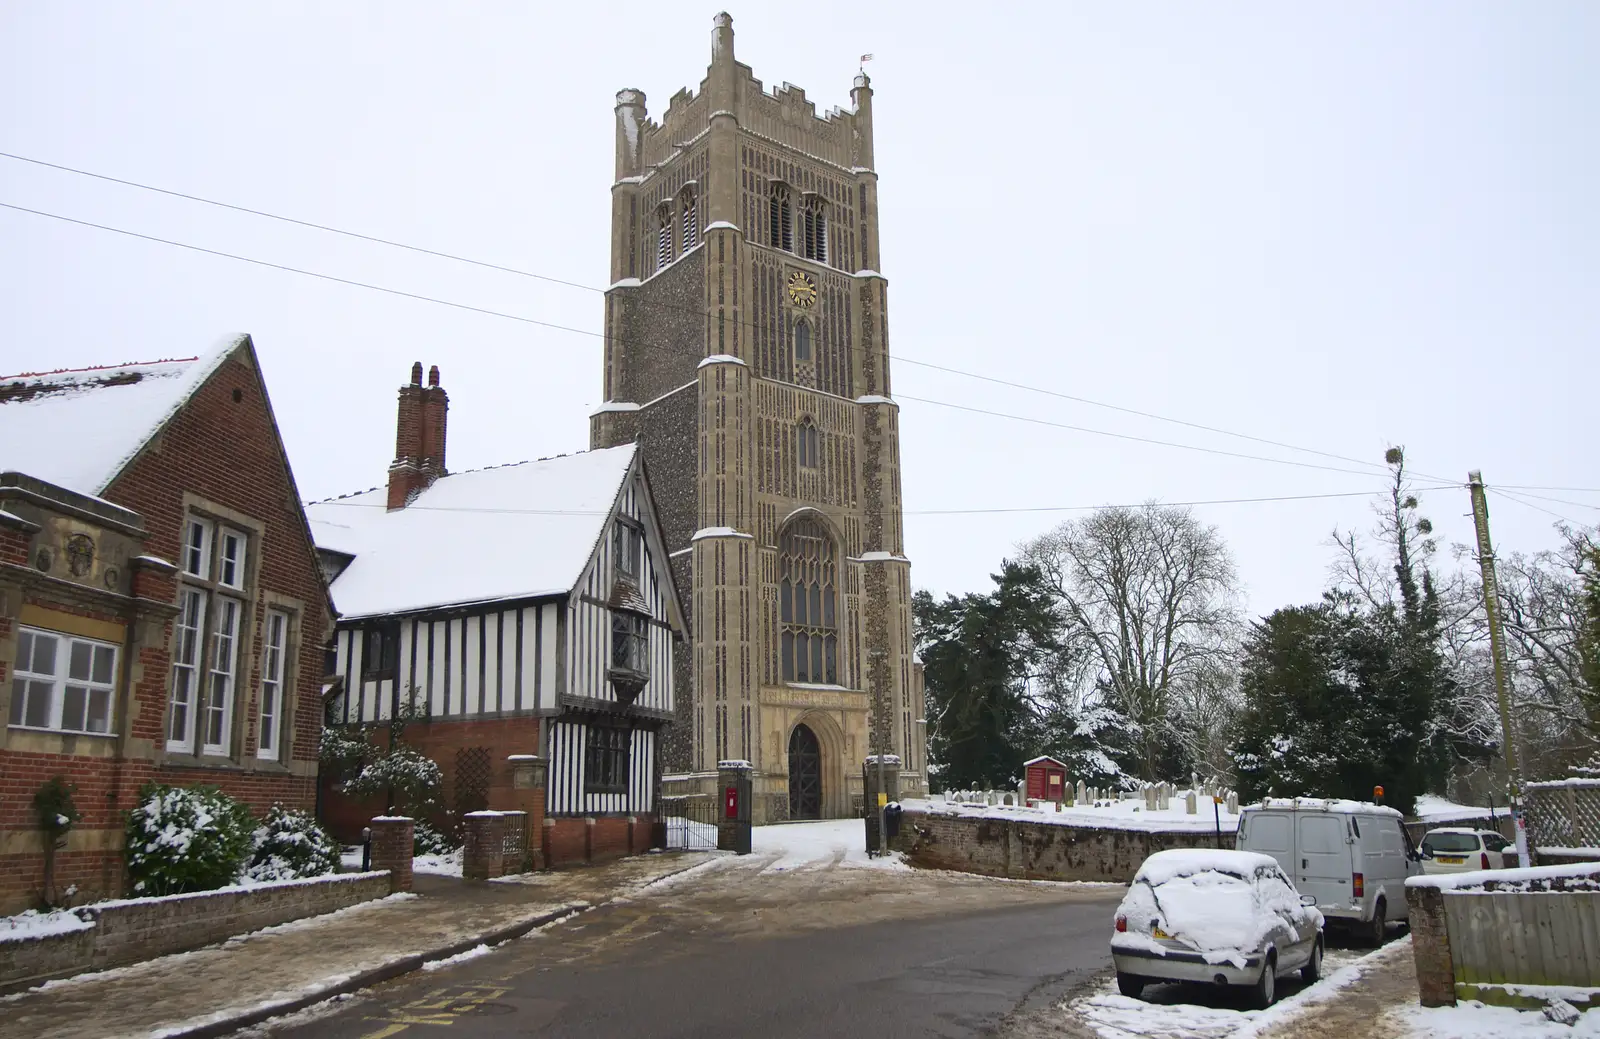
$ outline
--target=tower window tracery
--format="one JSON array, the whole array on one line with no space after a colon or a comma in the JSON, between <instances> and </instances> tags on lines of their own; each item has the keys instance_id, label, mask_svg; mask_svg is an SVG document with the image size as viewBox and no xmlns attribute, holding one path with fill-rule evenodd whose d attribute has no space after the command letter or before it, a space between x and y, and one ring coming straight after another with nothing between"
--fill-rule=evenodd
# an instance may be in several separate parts
<instances>
[{"instance_id":1,"label":"tower window tracery","mask_svg":"<svg viewBox=\"0 0 1600 1039\"><path fill-rule=\"evenodd\" d=\"M834 541L819 521L804 517L791 524L781 536L779 545L780 575L779 600L782 670L784 681L826 684L838 684L835 561Z\"/></svg>"},{"instance_id":2,"label":"tower window tracery","mask_svg":"<svg viewBox=\"0 0 1600 1039\"><path fill-rule=\"evenodd\" d=\"M813 469L818 467L819 445L819 433L811 418L801 418L796 428L796 452L799 465L804 468Z\"/></svg>"},{"instance_id":3,"label":"tower window tracery","mask_svg":"<svg viewBox=\"0 0 1600 1039\"><path fill-rule=\"evenodd\" d=\"M809 322L803 319L796 321L794 329L794 357L797 362L810 362L812 358L811 328Z\"/></svg>"},{"instance_id":4,"label":"tower window tracery","mask_svg":"<svg viewBox=\"0 0 1600 1039\"><path fill-rule=\"evenodd\" d=\"M812 194L807 196L802 210L803 240L803 255L807 258L823 263L828 263L827 232L827 215L826 204L820 196Z\"/></svg>"},{"instance_id":5,"label":"tower window tracery","mask_svg":"<svg viewBox=\"0 0 1600 1039\"><path fill-rule=\"evenodd\" d=\"M657 236L655 269L660 271L674 260L673 215L670 207L664 204L657 212Z\"/></svg>"},{"instance_id":6,"label":"tower window tracery","mask_svg":"<svg viewBox=\"0 0 1600 1039\"><path fill-rule=\"evenodd\" d=\"M786 184L774 183L771 194L769 213L769 232L770 244L776 248L794 252L793 227L793 215L791 193Z\"/></svg>"},{"instance_id":7,"label":"tower window tracery","mask_svg":"<svg viewBox=\"0 0 1600 1039\"><path fill-rule=\"evenodd\" d=\"M685 189L680 201L681 217L681 250L686 253L698 244L698 222L697 195L693 187Z\"/></svg>"}]
</instances>

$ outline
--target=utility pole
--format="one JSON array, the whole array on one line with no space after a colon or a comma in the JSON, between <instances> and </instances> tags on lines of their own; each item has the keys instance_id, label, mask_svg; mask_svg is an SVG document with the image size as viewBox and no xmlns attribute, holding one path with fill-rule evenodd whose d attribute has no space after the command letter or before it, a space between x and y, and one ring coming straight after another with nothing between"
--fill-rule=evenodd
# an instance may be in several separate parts
<instances>
[{"instance_id":1,"label":"utility pole","mask_svg":"<svg viewBox=\"0 0 1600 1039\"><path fill-rule=\"evenodd\" d=\"M1494 679L1502 730L1502 741L1507 770L1510 806L1514 824L1514 834L1519 866L1533 866L1523 813L1521 780L1517 762L1506 675L1504 644L1499 607L1495 564L1490 535L1488 513L1484 487L1480 470L1469 471L1469 484L1486 612L1489 630Z\"/></svg>"}]
</instances>

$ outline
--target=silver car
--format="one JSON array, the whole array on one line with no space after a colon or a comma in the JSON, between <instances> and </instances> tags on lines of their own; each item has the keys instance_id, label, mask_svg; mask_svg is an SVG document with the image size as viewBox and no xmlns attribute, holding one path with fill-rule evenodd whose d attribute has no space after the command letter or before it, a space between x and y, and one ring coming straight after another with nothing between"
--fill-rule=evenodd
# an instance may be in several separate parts
<instances>
[{"instance_id":1,"label":"silver car","mask_svg":"<svg viewBox=\"0 0 1600 1039\"><path fill-rule=\"evenodd\" d=\"M1166 981L1251 986L1256 1006L1264 1008L1275 1002L1277 978L1298 970L1308 984L1320 978L1324 944L1323 918L1310 897L1301 895L1271 856L1252 852L1188 849L1159 852L1144 861L1117 911L1111 948L1120 993L1137 998L1147 984Z\"/></svg>"}]
</instances>

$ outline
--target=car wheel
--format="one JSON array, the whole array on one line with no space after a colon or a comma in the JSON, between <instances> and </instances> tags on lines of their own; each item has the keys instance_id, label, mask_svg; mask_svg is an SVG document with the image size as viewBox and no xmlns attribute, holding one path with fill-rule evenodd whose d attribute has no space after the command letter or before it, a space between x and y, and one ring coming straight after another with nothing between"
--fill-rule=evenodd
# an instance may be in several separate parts
<instances>
[{"instance_id":1,"label":"car wheel","mask_svg":"<svg viewBox=\"0 0 1600 1039\"><path fill-rule=\"evenodd\" d=\"M1117 986L1121 995L1131 998L1139 998L1146 984L1145 979L1139 976L1118 972L1117 977Z\"/></svg>"},{"instance_id":2,"label":"car wheel","mask_svg":"<svg viewBox=\"0 0 1600 1039\"><path fill-rule=\"evenodd\" d=\"M1256 1008L1264 1010L1272 1006L1276 998L1276 953L1270 950L1266 956L1261 975L1254 987L1252 995L1252 1002Z\"/></svg>"},{"instance_id":3,"label":"car wheel","mask_svg":"<svg viewBox=\"0 0 1600 1039\"><path fill-rule=\"evenodd\" d=\"M1386 935L1386 901L1381 897L1375 902L1373 919L1368 926L1366 938L1369 945L1374 948L1381 947L1384 943Z\"/></svg>"},{"instance_id":4,"label":"car wheel","mask_svg":"<svg viewBox=\"0 0 1600 1039\"><path fill-rule=\"evenodd\" d=\"M1317 936L1310 958L1301 970L1301 977L1306 984L1312 984L1320 980L1323 955L1323 937Z\"/></svg>"}]
</instances>

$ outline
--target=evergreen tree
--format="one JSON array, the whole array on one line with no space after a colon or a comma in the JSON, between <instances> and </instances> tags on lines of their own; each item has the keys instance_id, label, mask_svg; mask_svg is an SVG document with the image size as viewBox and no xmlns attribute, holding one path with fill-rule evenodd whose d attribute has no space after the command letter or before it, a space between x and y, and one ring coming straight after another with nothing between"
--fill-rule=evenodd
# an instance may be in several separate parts
<instances>
[{"instance_id":1,"label":"evergreen tree","mask_svg":"<svg viewBox=\"0 0 1600 1039\"><path fill-rule=\"evenodd\" d=\"M923 661L930 723L929 746L931 771L944 789L989 788L1012 785L1018 780L1022 762L1033 756L1043 733L1032 690L1049 658L1061 650L1055 634L1060 623L1049 590L1035 567L1006 562L990 593L952 596L938 602L926 591L918 591L912 600L920 654Z\"/></svg>"}]
</instances>

